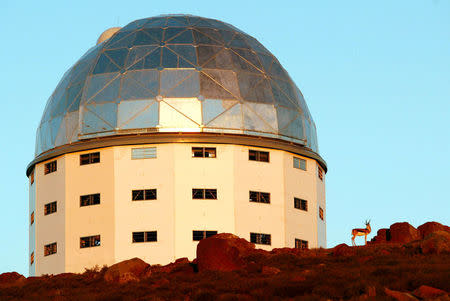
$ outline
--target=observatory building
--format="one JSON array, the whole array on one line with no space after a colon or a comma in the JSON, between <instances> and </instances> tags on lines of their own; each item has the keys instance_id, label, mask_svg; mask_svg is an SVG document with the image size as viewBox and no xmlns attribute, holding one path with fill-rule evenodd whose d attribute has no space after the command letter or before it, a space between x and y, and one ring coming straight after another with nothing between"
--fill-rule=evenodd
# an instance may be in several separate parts
<instances>
[{"instance_id":1,"label":"observatory building","mask_svg":"<svg viewBox=\"0 0 450 301\"><path fill-rule=\"evenodd\" d=\"M199 240L221 232L233 233L267 250L284 247L313 248L326 246L325 161L319 156L315 125L301 92L275 57L255 39L233 26L220 21L187 15L166 15L134 21L122 28L111 28L101 35L96 46L87 51L65 74L47 102L36 136L35 159L28 165L30 226L29 231L30 275L54 274L65 272L80 272L95 265L108 265L137 256L152 264L166 264L180 257L195 258L196 247Z\"/></svg>"}]
</instances>

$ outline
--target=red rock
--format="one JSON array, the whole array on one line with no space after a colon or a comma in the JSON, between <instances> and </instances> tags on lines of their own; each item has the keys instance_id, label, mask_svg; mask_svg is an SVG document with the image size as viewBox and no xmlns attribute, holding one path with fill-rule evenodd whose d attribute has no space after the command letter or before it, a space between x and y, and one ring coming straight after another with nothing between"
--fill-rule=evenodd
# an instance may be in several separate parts
<instances>
[{"instance_id":1,"label":"red rock","mask_svg":"<svg viewBox=\"0 0 450 301\"><path fill-rule=\"evenodd\" d=\"M280 273L281 271L280 269L273 267L267 266L263 266L262 269L261 273L264 275L275 275Z\"/></svg>"},{"instance_id":2,"label":"red rock","mask_svg":"<svg viewBox=\"0 0 450 301\"><path fill-rule=\"evenodd\" d=\"M422 253L427 254L438 254L446 252L450 252L450 233L445 231L438 231L430 234L420 243L420 247L422 251Z\"/></svg>"},{"instance_id":3,"label":"red rock","mask_svg":"<svg viewBox=\"0 0 450 301\"><path fill-rule=\"evenodd\" d=\"M138 258L134 258L132 259L120 262L109 267L105 273L104 277L105 281L112 282L124 283L132 281L139 281L141 276L148 275L147 270L151 266Z\"/></svg>"},{"instance_id":4,"label":"red rock","mask_svg":"<svg viewBox=\"0 0 450 301\"><path fill-rule=\"evenodd\" d=\"M407 222L404 222L400 223L395 223L390 226L390 230L391 240L389 241L396 243L408 243L413 241L418 240L421 238L419 231L408 223Z\"/></svg>"},{"instance_id":5,"label":"red rock","mask_svg":"<svg viewBox=\"0 0 450 301\"><path fill-rule=\"evenodd\" d=\"M297 275L295 276L291 279L291 280L295 282L301 282L306 280L306 277L305 276Z\"/></svg>"},{"instance_id":6,"label":"red rock","mask_svg":"<svg viewBox=\"0 0 450 301\"><path fill-rule=\"evenodd\" d=\"M439 289L424 285L421 286L415 290L414 290L413 294L418 297L423 299L427 299L436 298L445 295L447 295L447 292Z\"/></svg>"},{"instance_id":7,"label":"red rock","mask_svg":"<svg viewBox=\"0 0 450 301\"><path fill-rule=\"evenodd\" d=\"M8 286L17 284L23 282L26 278L22 275L16 272L6 272L8 273L4 273L0 274L0 286Z\"/></svg>"},{"instance_id":8,"label":"red rock","mask_svg":"<svg viewBox=\"0 0 450 301\"><path fill-rule=\"evenodd\" d=\"M391 290L387 288L385 288L384 291L386 294L387 295L399 301L412 301L419 300L409 293L396 291L395 290Z\"/></svg>"},{"instance_id":9,"label":"red rock","mask_svg":"<svg viewBox=\"0 0 450 301\"><path fill-rule=\"evenodd\" d=\"M420 232L422 238L424 238L430 234L434 232L441 231L445 231L449 233L450 233L450 227L446 226L436 222L427 222L418 227L418 231Z\"/></svg>"},{"instance_id":10,"label":"red rock","mask_svg":"<svg viewBox=\"0 0 450 301\"><path fill-rule=\"evenodd\" d=\"M254 244L250 243L246 240L232 234L222 233L205 239L201 240L197 246L197 260L198 270L201 272L206 270L225 271L231 271L244 268L245 264L243 257L253 251L255 247Z\"/></svg>"},{"instance_id":11,"label":"red rock","mask_svg":"<svg viewBox=\"0 0 450 301\"><path fill-rule=\"evenodd\" d=\"M336 246L332 249L332 254L335 256L350 256L355 255L355 250L351 247L344 243Z\"/></svg>"}]
</instances>

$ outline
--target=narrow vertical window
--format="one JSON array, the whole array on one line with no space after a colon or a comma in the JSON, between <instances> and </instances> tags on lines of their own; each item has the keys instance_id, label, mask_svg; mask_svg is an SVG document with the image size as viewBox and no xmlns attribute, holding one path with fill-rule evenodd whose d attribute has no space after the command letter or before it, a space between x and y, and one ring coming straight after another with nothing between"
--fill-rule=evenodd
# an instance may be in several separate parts
<instances>
[{"instance_id":1,"label":"narrow vertical window","mask_svg":"<svg viewBox=\"0 0 450 301\"><path fill-rule=\"evenodd\" d=\"M193 241L199 241L206 238L210 237L217 234L218 233L217 231L209 230L194 230L193 233Z\"/></svg>"},{"instance_id":2,"label":"narrow vertical window","mask_svg":"<svg viewBox=\"0 0 450 301\"><path fill-rule=\"evenodd\" d=\"M57 162L56 160L45 164L44 173L45 174L47 174L57 171Z\"/></svg>"},{"instance_id":3,"label":"narrow vertical window","mask_svg":"<svg viewBox=\"0 0 450 301\"><path fill-rule=\"evenodd\" d=\"M80 155L80 165L85 165L89 164L98 163L100 162L100 152L94 152L96 153L92 153L84 154Z\"/></svg>"},{"instance_id":4,"label":"narrow vertical window","mask_svg":"<svg viewBox=\"0 0 450 301\"><path fill-rule=\"evenodd\" d=\"M30 255L30 264L31 266L34 262L34 253L33 251Z\"/></svg>"},{"instance_id":5,"label":"narrow vertical window","mask_svg":"<svg viewBox=\"0 0 450 301\"><path fill-rule=\"evenodd\" d=\"M55 201L56 202L52 202L44 205L44 215L48 215L56 212L57 210L57 202Z\"/></svg>"},{"instance_id":6,"label":"narrow vertical window","mask_svg":"<svg viewBox=\"0 0 450 301\"><path fill-rule=\"evenodd\" d=\"M250 233L250 240L251 242L256 244L271 245L271 236L270 234L256 233Z\"/></svg>"},{"instance_id":7,"label":"narrow vertical window","mask_svg":"<svg viewBox=\"0 0 450 301\"><path fill-rule=\"evenodd\" d=\"M296 238L295 241L295 248L300 249L308 249L308 241L303 240L299 239Z\"/></svg>"},{"instance_id":8,"label":"narrow vertical window","mask_svg":"<svg viewBox=\"0 0 450 301\"><path fill-rule=\"evenodd\" d=\"M44 246L44 256L47 256L57 253L57 243L55 242Z\"/></svg>"},{"instance_id":9,"label":"narrow vertical window","mask_svg":"<svg viewBox=\"0 0 450 301\"><path fill-rule=\"evenodd\" d=\"M30 216L30 226L34 224L34 211L33 211Z\"/></svg>"},{"instance_id":10,"label":"narrow vertical window","mask_svg":"<svg viewBox=\"0 0 450 301\"><path fill-rule=\"evenodd\" d=\"M322 208L323 207L319 207L319 218L322 220L324 220L324 212Z\"/></svg>"},{"instance_id":11,"label":"narrow vertical window","mask_svg":"<svg viewBox=\"0 0 450 301\"><path fill-rule=\"evenodd\" d=\"M299 169L307 171L306 170L306 160L305 160L297 157L293 157L293 167Z\"/></svg>"},{"instance_id":12,"label":"narrow vertical window","mask_svg":"<svg viewBox=\"0 0 450 301\"><path fill-rule=\"evenodd\" d=\"M85 248L96 247L101 245L101 242L100 235L95 235L93 236L81 237L80 240L80 248Z\"/></svg>"},{"instance_id":13,"label":"narrow vertical window","mask_svg":"<svg viewBox=\"0 0 450 301\"><path fill-rule=\"evenodd\" d=\"M319 179L323 181L323 171L318 165L318 175Z\"/></svg>"},{"instance_id":14,"label":"narrow vertical window","mask_svg":"<svg viewBox=\"0 0 450 301\"><path fill-rule=\"evenodd\" d=\"M307 201L302 199L296 198L294 198L294 208L299 209L305 211L307 211L308 210Z\"/></svg>"},{"instance_id":15,"label":"narrow vertical window","mask_svg":"<svg viewBox=\"0 0 450 301\"><path fill-rule=\"evenodd\" d=\"M249 160L253 161L268 162L269 162L269 152L260 151L254 150L249 150Z\"/></svg>"},{"instance_id":16,"label":"narrow vertical window","mask_svg":"<svg viewBox=\"0 0 450 301\"><path fill-rule=\"evenodd\" d=\"M31 186L34 182L35 181L34 170L33 170L30 175L29 180L30 180L30 184Z\"/></svg>"},{"instance_id":17,"label":"narrow vertical window","mask_svg":"<svg viewBox=\"0 0 450 301\"><path fill-rule=\"evenodd\" d=\"M156 147L149 147L145 148L132 148L131 153L131 159L135 160L140 159L148 159L157 158L157 151Z\"/></svg>"}]
</instances>

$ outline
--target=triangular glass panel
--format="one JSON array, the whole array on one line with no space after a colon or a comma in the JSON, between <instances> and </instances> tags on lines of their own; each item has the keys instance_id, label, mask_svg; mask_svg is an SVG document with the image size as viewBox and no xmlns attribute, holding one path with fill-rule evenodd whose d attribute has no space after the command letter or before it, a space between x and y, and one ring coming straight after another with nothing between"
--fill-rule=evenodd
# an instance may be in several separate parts
<instances>
[{"instance_id":1,"label":"triangular glass panel","mask_svg":"<svg viewBox=\"0 0 450 301\"><path fill-rule=\"evenodd\" d=\"M263 72L263 70L260 62L256 54L249 50L248 49L232 48L232 50L252 65L257 68L262 72Z\"/></svg>"},{"instance_id":2,"label":"triangular glass panel","mask_svg":"<svg viewBox=\"0 0 450 301\"><path fill-rule=\"evenodd\" d=\"M262 74L261 70L260 70L255 67L249 62L237 54L232 51L229 51L233 64L236 69L248 72L254 72L252 73Z\"/></svg>"},{"instance_id":3,"label":"triangular glass panel","mask_svg":"<svg viewBox=\"0 0 450 301\"><path fill-rule=\"evenodd\" d=\"M165 68L177 68L178 64L178 58L176 54L172 51L165 47L162 48L163 53L162 58L162 62L161 66Z\"/></svg>"},{"instance_id":4,"label":"triangular glass panel","mask_svg":"<svg viewBox=\"0 0 450 301\"><path fill-rule=\"evenodd\" d=\"M237 99L241 97L241 94L239 89L238 80L236 76L236 73L230 70L205 69L201 71L208 76L214 81L231 94Z\"/></svg>"},{"instance_id":5,"label":"triangular glass panel","mask_svg":"<svg viewBox=\"0 0 450 301\"><path fill-rule=\"evenodd\" d=\"M191 45L167 45L167 47L185 60L189 62L193 65L197 65L197 55L195 47Z\"/></svg>"},{"instance_id":6,"label":"triangular glass panel","mask_svg":"<svg viewBox=\"0 0 450 301\"><path fill-rule=\"evenodd\" d=\"M128 59L127 58L126 68L128 68L136 63L142 59L146 56L151 54L156 48L159 48L159 46L152 45L150 46L136 46L132 48L129 52Z\"/></svg>"},{"instance_id":7,"label":"triangular glass panel","mask_svg":"<svg viewBox=\"0 0 450 301\"><path fill-rule=\"evenodd\" d=\"M291 80L287 81L276 79L271 79L272 83L274 80L278 86L284 93L289 99L289 100L295 104L297 108L300 108L300 105L298 101L296 91L294 90L295 88L295 84L293 84Z\"/></svg>"},{"instance_id":8,"label":"triangular glass panel","mask_svg":"<svg viewBox=\"0 0 450 301\"><path fill-rule=\"evenodd\" d=\"M273 62L273 56L269 54L256 53L259 58L259 60L262 64L262 66L264 70L267 74L270 74L270 70Z\"/></svg>"},{"instance_id":9,"label":"triangular glass panel","mask_svg":"<svg viewBox=\"0 0 450 301\"><path fill-rule=\"evenodd\" d=\"M165 39L168 44L193 44L193 38L192 31L189 29L182 32L176 36L173 37L169 40Z\"/></svg>"},{"instance_id":10,"label":"triangular glass panel","mask_svg":"<svg viewBox=\"0 0 450 301\"><path fill-rule=\"evenodd\" d=\"M138 82L132 78L133 77L127 75L122 78L121 91L120 95L123 101L124 100L145 99L153 98L157 95L151 90L146 88L142 83ZM157 91L157 86L156 89Z\"/></svg>"},{"instance_id":11,"label":"triangular glass panel","mask_svg":"<svg viewBox=\"0 0 450 301\"><path fill-rule=\"evenodd\" d=\"M273 97L270 85L268 81L265 77L249 73L239 72L237 76L242 98L247 101L273 104Z\"/></svg>"},{"instance_id":12,"label":"triangular glass panel","mask_svg":"<svg viewBox=\"0 0 450 301\"><path fill-rule=\"evenodd\" d=\"M200 17L190 16L186 16L187 19L189 23L189 25L192 25L190 26L194 25L200 21L201 21L201 18Z\"/></svg>"},{"instance_id":13,"label":"triangular glass panel","mask_svg":"<svg viewBox=\"0 0 450 301\"><path fill-rule=\"evenodd\" d=\"M77 138L79 130L79 111L74 111L76 112L71 112L65 115L63 123L64 121L65 123L66 135L68 143L71 143L77 140Z\"/></svg>"},{"instance_id":14,"label":"triangular glass panel","mask_svg":"<svg viewBox=\"0 0 450 301\"><path fill-rule=\"evenodd\" d=\"M115 129L117 120L117 103L113 103L109 103L97 104L95 103L84 105L81 118L82 122L82 134L94 133L99 132L111 131Z\"/></svg>"},{"instance_id":15,"label":"triangular glass panel","mask_svg":"<svg viewBox=\"0 0 450 301\"><path fill-rule=\"evenodd\" d=\"M301 115L299 115L285 127L279 130L280 134L289 137L297 139L303 139L303 126L302 119Z\"/></svg>"},{"instance_id":16,"label":"triangular glass panel","mask_svg":"<svg viewBox=\"0 0 450 301\"><path fill-rule=\"evenodd\" d=\"M274 59L272 66L270 70L270 75L273 76L281 78L285 80L287 80L289 79L289 75L287 73L278 61L279 60Z\"/></svg>"},{"instance_id":17,"label":"triangular glass panel","mask_svg":"<svg viewBox=\"0 0 450 301\"><path fill-rule=\"evenodd\" d=\"M118 49L110 50L105 51L105 53L119 68L123 68L128 54L128 48L122 48Z\"/></svg>"},{"instance_id":18,"label":"triangular glass panel","mask_svg":"<svg viewBox=\"0 0 450 301\"><path fill-rule=\"evenodd\" d=\"M213 30L206 28L196 28L196 29L192 31L194 36L195 43L198 45L218 45L223 46L224 44L222 41L220 34Z\"/></svg>"},{"instance_id":19,"label":"triangular glass panel","mask_svg":"<svg viewBox=\"0 0 450 301\"><path fill-rule=\"evenodd\" d=\"M254 38L246 34L242 34L246 42L253 50L266 55L271 55L271 53L260 43Z\"/></svg>"},{"instance_id":20,"label":"triangular glass panel","mask_svg":"<svg viewBox=\"0 0 450 301\"><path fill-rule=\"evenodd\" d=\"M172 17L168 18L166 27L167 26L170 27L176 27L178 26L183 27L189 25L187 20L186 17L182 16L175 16L177 17Z\"/></svg>"},{"instance_id":21,"label":"triangular glass panel","mask_svg":"<svg viewBox=\"0 0 450 301\"><path fill-rule=\"evenodd\" d=\"M165 26L167 22L167 18L163 18L157 17L159 18L153 18L149 19L149 21L143 25L143 28L154 28L163 27Z\"/></svg>"},{"instance_id":22,"label":"triangular glass panel","mask_svg":"<svg viewBox=\"0 0 450 301\"><path fill-rule=\"evenodd\" d=\"M232 61L231 55L232 55L230 50L224 48L219 52L210 60L201 66L204 68L217 69L231 70L235 70L235 68Z\"/></svg>"},{"instance_id":23,"label":"triangular glass panel","mask_svg":"<svg viewBox=\"0 0 450 301\"><path fill-rule=\"evenodd\" d=\"M197 47L196 48L196 49L198 57L198 63L201 67L202 66L210 61L220 52L225 49L223 47L211 46L205 46L201 45ZM215 61L213 64L215 68L216 66Z\"/></svg>"},{"instance_id":24,"label":"triangular glass panel","mask_svg":"<svg viewBox=\"0 0 450 301\"><path fill-rule=\"evenodd\" d=\"M217 32L219 33L224 44L228 46L231 42L236 33L234 31L224 30L218 30Z\"/></svg>"},{"instance_id":25,"label":"triangular glass panel","mask_svg":"<svg viewBox=\"0 0 450 301\"><path fill-rule=\"evenodd\" d=\"M162 29L143 29L136 32L136 38L134 42L134 45L159 45L161 41L162 31Z\"/></svg>"},{"instance_id":26,"label":"triangular glass panel","mask_svg":"<svg viewBox=\"0 0 450 301\"><path fill-rule=\"evenodd\" d=\"M127 69L129 70L152 69L154 69L158 68L161 64L160 62L161 58L161 51L162 47L157 47L152 51L150 55L147 55L142 59L138 61L134 64Z\"/></svg>"},{"instance_id":27,"label":"triangular glass panel","mask_svg":"<svg viewBox=\"0 0 450 301\"><path fill-rule=\"evenodd\" d=\"M85 103L94 102L112 102L117 101L119 88L120 84L120 76L116 72L112 74L104 74L93 76L90 80L86 95L86 99Z\"/></svg>"},{"instance_id":28,"label":"triangular glass panel","mask_svg":"<svg viewBox=\"0 0 450 301\"><path fill-rule=\"evenodd\" d=\"M201 123L201 105L199 101L195 99L187 98L178 98L172 99L164 99L164 101L159 102L160 108L159 115L159 119L160 131L164 131L164 129L177 129L196 128L198 129Z\"/></svg>"},{"instance_id":29,"label":"triangular glass panel","mask_svg":"<svg viewBox=\"0 0 450 301\"><path fill-rule=\"evenodd\" d=\"M226 111L219 115L217 117L206 124L207 127L215 128L232 129L242 130L244 128L243 125L241 106L242 105L238 103L230 108Z\"/></svg>"},{"instance_id":30,"label":"triangular glass panel","mask_svg":"<svg viewBox=\"0 0 450 301\"><path fill-rule=\"evenodd\" d=\"M158 103L154 100L147 99L149 100L133 100L122 102L118 105L118 128L123 129L148 128L152 128L158 126Z\"/></svg>"},{"instance_id":31,"label":"triangular glass panel","mask_svg":"<svg viewBox=\"0 0 450 301\"><path fill-rule=\"evenodd\" d=\"M132 47L134 45L134 41L136 37L136 33L134 32L117 32L112 38L105 42L107 43L104 48L105 49L112 49L125 47L128 48Z\"/></svg>"},{"instance_id":32,"label":"triangular glass panel","mask_svg":"<svg viewBox=\"0 0 450 301\"><path fill-rule=\"evenodd\" d=\"M285 128L301 114L297 111L283 106L276 106L277 117L278 123L278 127L279 131L280 131Z\"/></svg>"},{"instance_id":33,"label":"triangular glass panel","mask_svg":"<svg viewBox=\"0 0 450 301\"><path fill-rule=\"evenodd\" d=\"M80 92L73 100L69 105L67 111L69 112L78 111L79 109L80 102L82 95L82 89Z\"/></svg>"},{"instance_id":34,"label":"triangular glass panel","mask_svg":"<svg viewBox=\"0 0 450 301\"><path fill-rule=\"evenodd\" d=\"M238 103L237 101L229 100L206 99L205 99L202 103L203 123L203 124L207 124L225 111L232 107L234 105Z\"/></svg>"},{"instance_id":35,"label":"triangular glass panel","mask_svg":"<svg viewBox=\"0 0 450 301\"><path fill-rule=\"evenodd\" d=\"M130 23L121 29L122 32L126 32L133 31L140 28L146 23L149 21L149 18L144 18L146 19L142 19L134 21Z\"/></svg>"},{"instance_id":36,"label":"triangular glass panel","mask_svg":"<svg viewBox=\"0 0 450 301\"><path fill-rule=\"evenodd\" d=\"M235 34L231 42L229 43L230 47L241 48L247 49L251 47L246 43L246 42L242 35L240 34Z\"/></svg>"},{"instance_id":37,"label":"triangular glass panel","mask_svg":"<svg viewBox=\"0 0 450 301\"><path fill-rule=\"evenodd\" d=\"M276 134L278 131L277 112L274 106L271 104L256 103L246 102L243 106L245 128L254 130L259 131L267 132Z\"/></svg>"},{"instance_id":38,"label":"triangular glass panel","mask_svg":"<svg viewBox=\"0 0 450 301\"><path fill-rule=\"evenodd\" d=\"M182 28L166 28L164 31L164 41L166 42L177 36L181 33L187 30L186 29L185 27Z\"/></svg>"},{"instance_id":39,"label":"triangular glass panel","mask_svg":"<svg viewBox=\"0 0 450 301\"><path fill-rule=\"evenodd\" d=\"M112 61L111 58L104 53L103 52L97 62L93 71L93 74L98 74L116 72L120 70L119 66Z\"/></svg>"},{"instance_id":40,"label":"triangular glass panel","mask_svg":"<svg viewBox=\"0 0 450 301\"><path fill-rule=\"evenodd\" d=\"M59 129L60 129L63 118L63 115L59 115L51 119L48 124L49 133L51 144L54 146L55 141L58 134Z\"/></svg>"},{"instance_id":41,"label":"triangular glass panel","mask_svg":"<svg viewBox=\"0 0 450 301\"><path fill-rule=\"evenodd\" d=\"M161 95L168 97L197 97L199 94L199 83L198 72L193 70L163 70L161 73Z\"/></svg>"},{"instance_id":42,"label":"triangular glass panel","mask_svg":"<svg viewBox=\"0 0 450 301\"><path fill-rule=\"evenodd\" d=\"M215 26L207 20L202 18L203 19L200 19L196 24L195 22L195 27L200 27L215 28Z\"/></svg>"},{"instance_id":43,"label":"triangular glass panel","mask_svg":"<svg viewBox=\"0 0 450 301\"><path fill-rule=\"evenodd\" d=\"M62 145L69 143L68 139L67 138L67 132L66 128L65 115L62 120L61 124L56 136L55 141L54 139L55 146Z\"/></svg>"},{"instance_id":44,"label":"triangular glass panel","mask_svg":"<svg viewBox=\"0 0 450 301\"><path fill-rule=\"evenodd\" d=\"M291 101L284 91L282 91L280 87L272 80L268 80L271 84L272 89L272 93L274 97L274 104L279 104L284 106L296 110L294 111L298 111L299 108L298 105Z\"/></svg>"},{"instance_id":45,"label":"triangular glass panel","mask_svg":"<svg viewBox=\"0 0 450 301\"><path fill-rule=\"evenodd\" d=\"M203 72L201 72L200 75L200 95L204 96L205 98L220 99L237 99L237 97L229 92L210 76Z\"/></svg>"}]
</instances>

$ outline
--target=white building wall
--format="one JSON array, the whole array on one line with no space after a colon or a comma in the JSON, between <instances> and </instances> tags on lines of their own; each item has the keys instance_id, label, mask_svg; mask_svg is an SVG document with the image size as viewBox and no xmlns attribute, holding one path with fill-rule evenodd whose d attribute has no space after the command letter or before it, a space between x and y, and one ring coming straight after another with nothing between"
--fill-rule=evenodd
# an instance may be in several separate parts
<instances>
[{"instance_id":1,"label":"white building wall","mask_svg":"<svg viewBox=\"0 0 450 301\"><path fill-rule=\"evenodd\" d=\"M34 276L35 272L36 264L35 265L36 260L35 259L32 265L30 259L32 253L37 251L36 250L36 232L35 234L36 228L35 226L36 222L36 216L35 218L35 222L34 223L29 225L29 250L28 254L29 270L29 276ZM35 213L36 195L36 180L32 185L30 182L29 189L29 223L30 221L31 215L34 211ZM35 172L33 169L33 173Z\"/></svg>"}]
</instances>

